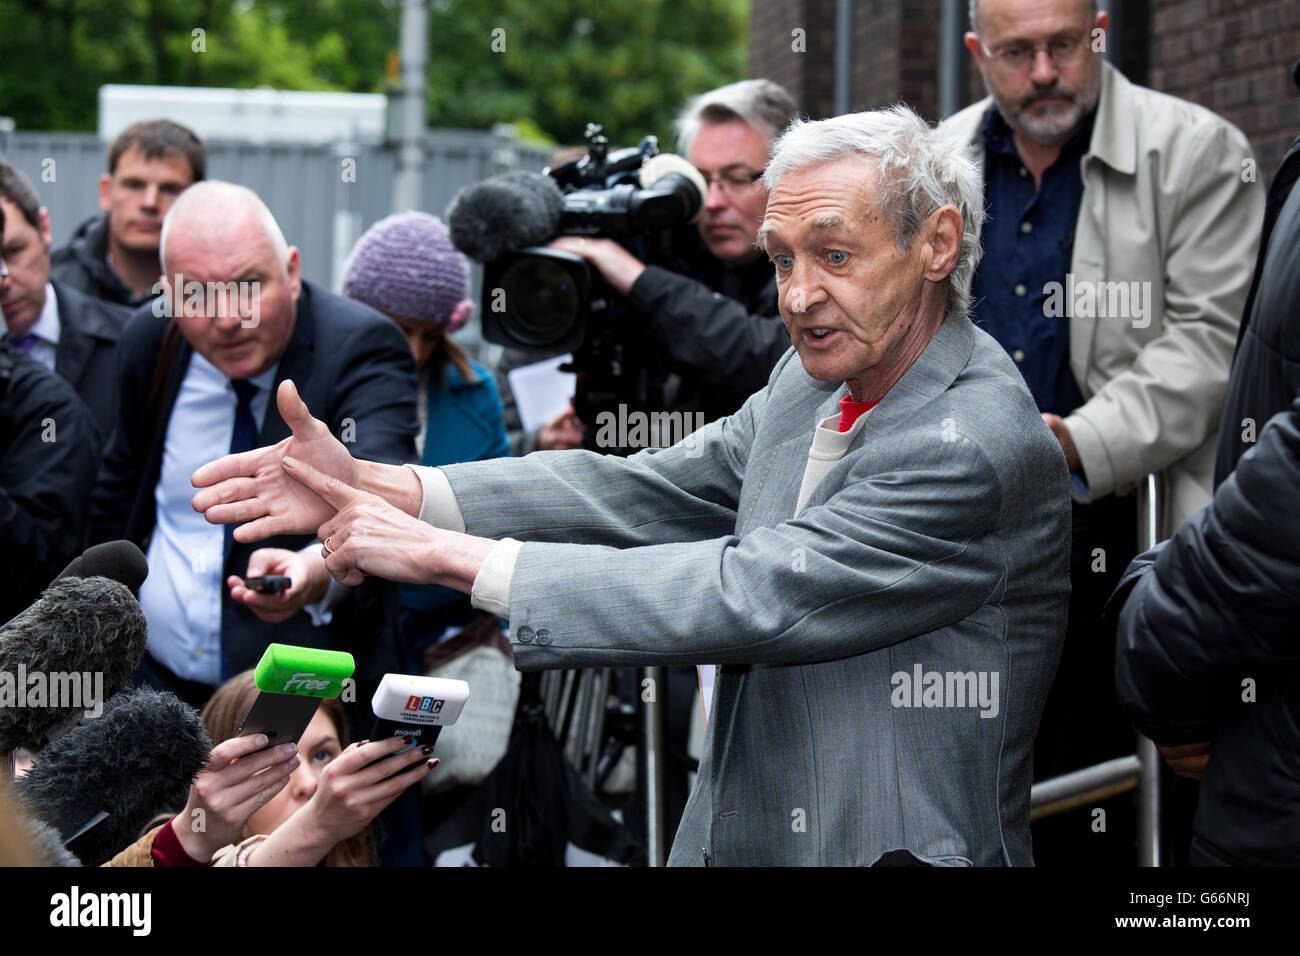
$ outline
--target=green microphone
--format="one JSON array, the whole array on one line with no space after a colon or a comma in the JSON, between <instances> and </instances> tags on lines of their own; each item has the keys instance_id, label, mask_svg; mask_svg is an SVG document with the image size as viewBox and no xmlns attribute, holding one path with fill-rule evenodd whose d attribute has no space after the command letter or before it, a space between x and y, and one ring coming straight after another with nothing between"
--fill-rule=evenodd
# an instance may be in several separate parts
<instances>
[{"instance_id":1,"label":"green microphone","mask_svg":"<svg viewBox=\"0 0 1300 956\"><path fill-rule=\"evenodd\" d=\"M260 692L238 730L236 736L260 733L267 735L269 746L298 741L311 721L322 699L339 697L355 668L354 658L348 653L272 643L266 649L254 672L254 681Z\"/></svg>"}]
</instances>

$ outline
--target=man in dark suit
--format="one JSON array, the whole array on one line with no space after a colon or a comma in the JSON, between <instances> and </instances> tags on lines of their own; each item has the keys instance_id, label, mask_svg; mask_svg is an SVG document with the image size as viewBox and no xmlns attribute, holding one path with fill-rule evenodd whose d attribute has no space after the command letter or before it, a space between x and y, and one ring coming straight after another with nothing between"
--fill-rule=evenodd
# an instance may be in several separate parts
<instances>
[{"instance_id":1,"label":"man in dark suit","mask_svg":"<svg viewBox=\"0 0 1300 956\"><path fill-rule=\"evenodd\" d=\"M10 274L0 303L12 344L70 382L88 406L105 442L116 420L118 399L117 342L130 313L127 308L87 296L61 282L51 280L51 227L47 211L41 207L38 194L26 176L6 162L0 160L0 206L4 207L6 225L3 234L3 248Z\"/></svg>"},{"instance_id":2,"label":"man in dark suit","mask_svg":"<svg viewBox=\"0 0 1300 956\"><path fill-rule=\"evenodd\" d=\"M7 337L0 344L0 581L0 624L8 620L28 606L76 553L77 536L102 449L88 410L66 382L14 348ZM8 291L10 272L0 248L0 298ZM0 236L4 234L8 215L0 202Z\"/></svg>"},{"instance_id":3,"label":"man in dark suit","mask_svg":"<svg viewBox=\"0 0 1300 956\"><path fill-rule=\"evenodd\" d=\"M318 546L309 535L280 535L260 548L237 542L191 510L189 474L216 451L276 443L290 434L273 401L279 383L291 380L325 415L334 434L359 452L395 463L414 460L416 385L411 351L397 327L378 313L301 279L298 251L289 247L261 199L243 187L211 181L193 186L178 199L162 228L165 293L133 314L121 340L121 409L91 506L93 540L128 538L146 550L151 571L139 594L149 622L149 648L139 676L200 705L220 681L255 665L269 642L348 650L357 658L358 695L383 672L401 667L395 630L396 586L374 580L356 588L331 587ZM293 583L283 594L259 594L243 586L244 576L286 574Z\"/></svg>"}]
</instances>

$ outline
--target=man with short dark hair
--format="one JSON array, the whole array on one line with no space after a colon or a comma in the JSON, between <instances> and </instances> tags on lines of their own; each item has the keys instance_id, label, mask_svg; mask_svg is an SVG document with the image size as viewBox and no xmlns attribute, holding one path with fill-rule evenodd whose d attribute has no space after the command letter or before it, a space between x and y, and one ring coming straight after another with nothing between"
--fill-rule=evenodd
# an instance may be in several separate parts
<instances>
[{"instance_id":1,"label":"man with short dark hair","mask_svg":"<svg viewBox=\"0 0 1300 956\"><path fill-rule=\"evenodd\" d=\"M66 245L55 251L52 258L54 277L89 295L132 307L152 298L161 270L159 260L159 235L164 217L181 191L206 177L207 148L191 130L177 123L162 119L135 123L124 130L114 140L108 151L108 171L98 180L100 213L83 222Z\"/></svg>"},{"instance_id":2,"label":"man with short dark hair","mask_svg":"<svg viewBox=\"0 0 1300 956\"><path fill-rule=\"evenodd\" d=\"M5 212L6 225L0 232L0 244L10 272L0 302L12 346L25 352L69 382L86 403L101 433L101 444L106 441L115 422L119 397L117 357L117 343L130 313L128 309L81 293L63 282L51 280L51 228L49 216L31 182L18 170L0 159L0 206Z\"/></svg>"}]
</instances>

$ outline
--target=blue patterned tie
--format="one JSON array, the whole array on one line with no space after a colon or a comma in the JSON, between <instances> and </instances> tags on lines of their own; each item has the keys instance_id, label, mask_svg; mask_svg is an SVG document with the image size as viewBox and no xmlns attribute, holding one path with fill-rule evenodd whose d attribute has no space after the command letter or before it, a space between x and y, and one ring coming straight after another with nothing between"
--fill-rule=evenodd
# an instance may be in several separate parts
<instances>
[{"instance_id":1,"label":"blue patterned tie","mask_svg":"<svg viewBox=\"0 0 1300 956\"><path fill-rule=\"evenodd\" d=\"M11 345L29 354L30 354L36 340L35 335L31 334L20 337L10 337L9 341Z\"/></svg>"},{"instance_id":2,"label":"blue patterned tie","mask_svg":"<svg viewBox=\"0 0 1300 956\"><path fill-rule=\"evenodd\" d=\"M232 380L231 384L235 391L237 398L230 450L231 454L246 452L256 447L257 435L257 428L252 409L252 400L258 391L258 386L248 380ZM225 524L225 554L228 554L233 542L233 531L236 524Z\"/></svg>"}]
</instances>

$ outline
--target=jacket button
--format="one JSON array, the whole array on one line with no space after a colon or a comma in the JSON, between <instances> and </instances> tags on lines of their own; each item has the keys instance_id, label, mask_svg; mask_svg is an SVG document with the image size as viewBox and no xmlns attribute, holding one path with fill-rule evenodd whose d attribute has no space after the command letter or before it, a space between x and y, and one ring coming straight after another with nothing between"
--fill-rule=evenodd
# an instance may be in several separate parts
<instances>
[{"instance_id":1,"label":"jacket button","mask_svg":"<svg viewBox=\"0 0 1300 956\"><path fill-rule=\"evenodd\" d=\"M1012 354L1012 357L1015 362L1019 363L1023 362L1025 358L1025 352L1021 349L1015 349Z\"/></svg>"},{"instance_id":2,"label":"jacket button","mask_svg":"<svg viewBox=\"0 0 1300 956\"><path fill-rule=\"evenodd\" d=\"M535 636L534 631L529 625L524 625L518 628L516 635L517 639L521 643L527 644L532 642Z\"/></svg>"},{"instance_id":3,"label":"jacket button","mask_svg":"<svg viewBox=\"0 0 1300 956\"><path fill-rule=\"evenodd\" d=\"M538 628L535 633L537 645L550 645L552 642L551 632L546 628Z\"/></svg>"}]
</instances>

